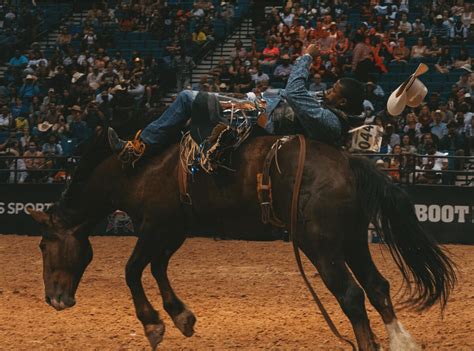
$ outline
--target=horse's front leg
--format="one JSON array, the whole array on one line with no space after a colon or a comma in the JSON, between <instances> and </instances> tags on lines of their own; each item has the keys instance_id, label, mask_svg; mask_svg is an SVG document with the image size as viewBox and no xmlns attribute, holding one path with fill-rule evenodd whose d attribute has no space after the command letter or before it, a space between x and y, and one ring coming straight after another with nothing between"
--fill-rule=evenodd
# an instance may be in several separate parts
<instances>
[{"instance_id":1,"label":"horse's front leg","mask_svg":"<svg viewBox=\"0 0 474 351\"><path fill-rule=\"evenodd\" d=\"M184 230L175 228L175 230L167 231L155 236L155 251L151 263L151 271L158 284L163 301L164 308L172 319L175 325L185 336L189 337L194 334L194 326L196 319L194 315L179 298L175 293L168 279L167 270L170 258L181 246L185 239Z\"/></svg>"},{"instance_id":2,"label":"horse's front leg","mask_svg":"<svg viewBox=\"0 0 474 351\"><path fill-rule=\"evenodd\" d=\"M162 341L165 330L165 326L158 313L150 303L144 291L141 279L144 268L149 264L151 260L153 247L148 239L148 235L139 238L132 254L126 265L126 281L131 292L136 312L138 318L144 326L145 333L153 349L156 349L157 345Z\"/></svg>"}]
</instances>

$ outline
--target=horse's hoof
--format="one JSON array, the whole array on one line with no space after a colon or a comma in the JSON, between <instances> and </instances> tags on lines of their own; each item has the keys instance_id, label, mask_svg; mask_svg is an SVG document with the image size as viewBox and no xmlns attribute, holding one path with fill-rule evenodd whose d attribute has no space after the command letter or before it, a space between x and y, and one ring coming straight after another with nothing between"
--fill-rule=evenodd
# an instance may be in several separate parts
<instances>
[{"instance_id":1,"label":"horse's hoof","mask_svg":"<svg viewBox=\"0 0 474 351\"><path fill-rule=\"evenodd\" d=\"M145 326L145 333L153 350L156 350L157 347L161 342L163 340L163 336L165 331L165 327L163 323L159 324L149 324Z\"/></svg>"},{"instance_id":2,"label":"horse's hoof","mask_svg":"<svg viewBox=\"0 0 474 351\"><path fill-rule=\"evenodd\" d=\"M176 327L181 331L183 335L187 337L191 337L194 333L194 325L196 322L196 318L190 310L186 309L184 311L177 315L173 318L173 321Z\"/></svg>"}]
</instances>

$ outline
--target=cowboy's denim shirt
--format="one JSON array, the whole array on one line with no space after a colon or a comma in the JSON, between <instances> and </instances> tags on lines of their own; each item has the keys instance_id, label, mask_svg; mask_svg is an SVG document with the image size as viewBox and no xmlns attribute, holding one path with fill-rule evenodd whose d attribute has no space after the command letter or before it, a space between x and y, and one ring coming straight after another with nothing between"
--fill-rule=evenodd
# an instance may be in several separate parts
<instances>
[{"instance_id":1,"label":"cowboy's denim shirt","mask_svg":"<svg viewBox=\"0 0 474 351\"><path fill-rule=\"evenodd\" d=\"M285 89L275 90L263 93L263 97L267 102L267 111L268 120L265 129L272 134L279 134L272 120L272 113L279 103L287 103L294 111L297 119L304 130L307 137L329 143L333 143L341 137L342 127L338 117L331 111L321 106L320 102L306 88L305 84L310 72L309 70L312 59L311 55L306 54L297 59L294 65Z\"/></svg>"}]
</instances>

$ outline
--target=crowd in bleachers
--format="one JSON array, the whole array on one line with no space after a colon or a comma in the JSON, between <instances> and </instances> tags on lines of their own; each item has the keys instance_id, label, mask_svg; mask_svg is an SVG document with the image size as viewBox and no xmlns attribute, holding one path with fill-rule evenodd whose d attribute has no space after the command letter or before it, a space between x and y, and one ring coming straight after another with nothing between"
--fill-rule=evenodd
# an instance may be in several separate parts
<instances>
[{"instance_id":1,"label":"crowd in bleachers","mask_svg":"<svg viewBox=\"0 0 474 351\"><path fill-rule=\"evenodd\" d=\"M389 155L382 160L388 169L406 162L406 158L392 155L408 153L431 154L446 152L451 155L469 155L474 148L471 94L474 80L472 70L474 16L473 7L468 1L424 0L359 1L349 0L284 1L265 15L260 13L263 8L255 1L251 13L256 30L249 47L237 40L230 56L222 59L211 71L192 87L197 90L244 93L251 91L259 93L269 88L283 88L291 71L292 65L310 43L318 43L322 55L313 60L308 90L324 91L341 77L354 77L367 83L367 97L364 106L367 123L379 124L384 134L381 151ZM191 87L191 73L195 65L195 55L204 45L222 40L249 5L246 0L222 1L165 1L145 0L116 3L103 1L90 10L80 25L64 24L55 46L42 50L34 43L27 52L16 52L9 61L9 71L0 86L0 150L21 155L28 151L38 154L73 154L98 126L109 122L108 108L116 95L128 90L137 107L142 107L147 120L155 118L160 96L175 83L178 90ZM408 108L399 116L390 116L384 108L387 97L422 61L430 65L430 72L420 78L428 86L429 94L424 104L414 109ZM421 164L401 166L429 169L463 168L462 162L432 162L428 159Z\"/></svg>"},{"instance_id":2,"label":"crowd in bleachers","mask_svg":"<svg viewBox=\"0 0 474 351\"><path fill-rule=\"evenodd\" d=\"M62 25L56 42L43 49L34 41L27 50L16 50L8 59L8 69L0 83L0 153L16 156L26 156L47 157L43 159L20 161L10 166L25 170L16 174L16 181L33 181L51 179L51 173L36 170L64 166L54 156L67 156L79 154L83 145L99 126L107 126L113 117L112 109L115 101L129 99L135 110L143 111L143 120L155 119L160 109L160 99L165 92L175 85L180 90L190 85L191 74L196 56L205 45L225 38L227 31L242 14L247 2L242 0L229 7L211 0L179 1L144 0L140 1L97 2L86 14L80 24L67 22ZM24 23L19 26L26 29L28 25Z\"/></svg>"},{"instance_id":3,"label":"crowd in bleachers","mask_svg":"<svg viewBox=\"0 0 474 351\"><path fill-rule=\"evenodd\" d=\"M27 2L22 2L2 1L0 4L0 46L2 49L0 53L0 60L6 59L12 56L15 49L36 40L38 36L56 27L71 10L71 4L50 4L36 3L35 1Z\"/></svg>"},{"instance_id":4,"label":"crowd in bleachers","mask_svg":"<svg viewBox=\"0 0 474 351\"><path fill-rule=\"evenodd\" d=\"M314 91L324 91L338 79L344 77L353 77L367 83L367 99L364 104L367 123L378 123L384 131L382 152L390 154L399 152L423 154L441 152L451 155L470 155L474 148L471 92L474 82L471 63L474 52L474 6L467 1L423 1L407 0L379 1L284 1L281 8L273 8L263 21L257 23L256 35L253 39L251 47L244 47L238 39L232 54L215 67L211 77L205 77L194 87L218 91L244 92L253 91L258 93L270 88L283 88L291 71L292 62L304 53L305 47L311 43L319 44L321 56L314 59L308 89ZM431 72L420 78L429 89L428 100L417 109L408 108L399 116L391 116L384 110L387 98L416 68L420 62L428 64ZM402 167L407 158L397 157L388 157L381 160L387 168ZM441 163L432 164L430 158L415 166L426 170L438 168ZM443 162L443 168L461 168L465 165L461 162ZM420 181L438 182L440 178L436 176L430 179L420 175Z\"/></svg>"}]
</instances>

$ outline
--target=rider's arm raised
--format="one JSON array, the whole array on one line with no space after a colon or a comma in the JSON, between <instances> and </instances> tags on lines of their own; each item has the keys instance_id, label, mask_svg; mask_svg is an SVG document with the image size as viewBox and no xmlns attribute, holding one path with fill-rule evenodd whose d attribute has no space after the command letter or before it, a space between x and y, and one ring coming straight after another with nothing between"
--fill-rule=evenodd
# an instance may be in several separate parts
<instances>
[{"instance_id":1,"label":"rider's arm raised","mask_svg":"<svg viewBox=\"0 0 474 351\"><path fill-rule=\"evenodd\" d=\"M296 60L289 78L287 84L284 95L288 103L293 109L298 120L300 122L308 137L324 141L333 141L339 138L341 133L341 125L338 119L330 110L323 108L320 104L308 91L305 85L310 72L309 68L314 56L319 56L319 51L315 46L311 45L306 49L306 54Z\"/></svg>"}]
</instances>

